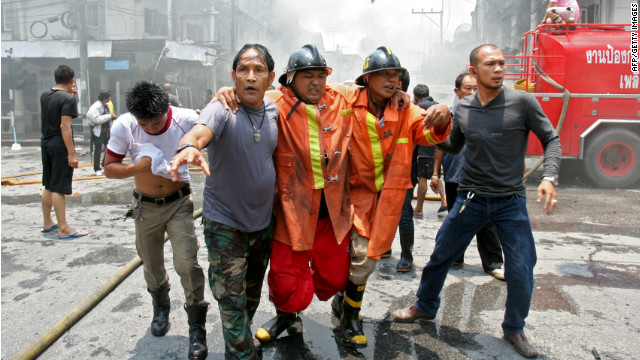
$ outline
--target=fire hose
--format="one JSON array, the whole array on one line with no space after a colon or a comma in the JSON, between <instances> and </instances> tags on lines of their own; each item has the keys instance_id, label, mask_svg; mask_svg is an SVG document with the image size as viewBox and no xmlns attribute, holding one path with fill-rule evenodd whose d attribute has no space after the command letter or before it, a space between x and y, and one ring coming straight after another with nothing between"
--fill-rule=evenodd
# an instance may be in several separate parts
<instances>
[{"instance_id":1,"label":"fire hose","mask_svg":"<svg viewBox=\"0 0 640 360\"><path fill-rule=\"evenodd\" d=\"M74 308L44 333L34 342L14 357L14 360L33 359L37 357L62 335L62 334L68 330L111 292L135 270L142 264L141 257L137 256L126 265L118 271L81 303ZM194 220L202 215L202 209L198 209L193 214ZM168 235L165 233L164 241L168 241Z\"/></svg>"},{"instance_id":2,"label":"fire hose","mask_svg":"<svg viewBox=\"0 0 640 360\"><path fill-rule=\"evenodd\" d=\"M559 134L562 128L567 113L569 102L571 97L571 93L548 75L543 72L539 67L534 57L533 62L536 73L540 74L541 78L548 83L558 90L564 92L563 98L563 104L561 112L556 128L556 132ZM537 169L544 161L544 155L541 155L538 159L532 168L527 171L523 177L523 181L526 181Z\"/></svg>"},{"instance_id":3,"label":"fire hose","mask_svg":"<svg viewBox=\"0 0 640 360\"><path fill-rule=\"evenodd\" d=\"M11 180L7 178L13 178L25 176L41 174L43 172L41 171L34 172L21 174L4 176L0 182L1 185L18 185L35 184L42 183L42 180ZM94 176L78 177L72 179L72 181L93 180L107 178L103 175L98 176ZM202 171L202 167L191 167L187 169L190 171ZM78 167L83 167L93 165L93 163L87 163Z\"/></svg>"}]
</instances>

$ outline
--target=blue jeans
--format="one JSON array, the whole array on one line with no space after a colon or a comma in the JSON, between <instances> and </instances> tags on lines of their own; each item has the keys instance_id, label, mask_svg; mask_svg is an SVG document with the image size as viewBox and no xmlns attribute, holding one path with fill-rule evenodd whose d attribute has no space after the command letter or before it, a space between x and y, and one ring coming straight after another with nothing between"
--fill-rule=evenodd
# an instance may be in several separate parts
<instances>
[{"instance_id":1,"label":"blue jeans","mask_svg":"<svg viewBox=\"0 0 640 360\"><path fill-rule=\"evenodd\" d=\"M526 198L518 195L493 198L475 196L461 214L459 214L463 201L466 197L466 193L457 195L455 203L437 234L435 247L428 264L424 267L417 295L416 308L422 312L436 314L440 305L440 294L450 266L464 251L478 231L488 222L492 222L496 225L505 256L505 278L507 285L506 311L502 327L505 335L522 334L530 306L534 282L533 269L537 260L534 241L526 207Z\"/></svg>"},{"instance_id":2,"label":"blue jeans","mask_svg":"<svg viewBox=\"0 0 640 360\"><path fill-rule=\"evenodd\" d=\"M399 224L399 231L403 233L414 233L413 211L412 202L414 189L412 188L407 190L404 201L402 209L401 216Z\"/></svg>"}]
</instances>

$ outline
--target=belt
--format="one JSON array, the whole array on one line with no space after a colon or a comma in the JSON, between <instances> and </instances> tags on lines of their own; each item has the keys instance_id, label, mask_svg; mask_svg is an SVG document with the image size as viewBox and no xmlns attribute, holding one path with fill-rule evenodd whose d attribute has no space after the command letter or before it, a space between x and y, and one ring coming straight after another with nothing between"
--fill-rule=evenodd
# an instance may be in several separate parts
<instances>
[{"instance_id":1,"label":"belt","mask_svg":"<svg viewBox=\"0 0 640 360\"><path fill-rule=\"evenodd\" d=\"M134 189L133 192L133 196L141 201L145 202L154 203L159 206L172 202L181 198L181 197L190 195L191 193L190 184L186 184L174 192L170 194L165 196L159 197L146 196L139 193Z\"/></svg>"}]
</instances>

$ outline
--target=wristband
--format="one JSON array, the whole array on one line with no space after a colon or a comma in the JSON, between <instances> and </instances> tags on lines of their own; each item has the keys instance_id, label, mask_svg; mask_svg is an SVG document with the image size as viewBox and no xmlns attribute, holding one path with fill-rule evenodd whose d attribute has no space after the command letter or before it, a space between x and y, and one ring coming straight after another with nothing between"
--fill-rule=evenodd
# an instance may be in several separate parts
<instances>
[{"instance_id":1,"label":"wristband","mask_svg":"<svg viewBox=\"0 0 640 360\"><path fill-rule=\"evenodd\" d=\"M196 146L192 144L187 143L182 145L176 150L176 154L180 153L183 150L190 147L196 148Z\"/></svg>"}]
</instances>

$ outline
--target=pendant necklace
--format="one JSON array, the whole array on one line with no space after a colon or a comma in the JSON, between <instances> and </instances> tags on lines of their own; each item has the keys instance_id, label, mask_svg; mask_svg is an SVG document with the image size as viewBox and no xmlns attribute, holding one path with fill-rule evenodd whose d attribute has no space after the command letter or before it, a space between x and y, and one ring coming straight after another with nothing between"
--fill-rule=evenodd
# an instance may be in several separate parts
<instances>
[{"instance_id":1,"label":"pendant necklace","mask_svg":"<svg viewBox=\"0 0 640 360\"><path fill-rule=\"evenodd\" d=\"M261 137L260 133L265 117L266 110L264 102L262 107L263 108L262 117L262 118L258 128L257 129L252 120L250 113L248 112L246 108L245 111L254 131L254 141L258 143L261 139Z\"/></svg>"}]
</instances>

